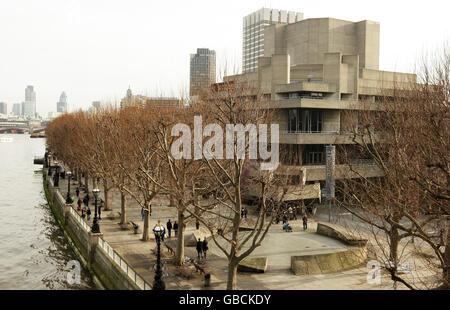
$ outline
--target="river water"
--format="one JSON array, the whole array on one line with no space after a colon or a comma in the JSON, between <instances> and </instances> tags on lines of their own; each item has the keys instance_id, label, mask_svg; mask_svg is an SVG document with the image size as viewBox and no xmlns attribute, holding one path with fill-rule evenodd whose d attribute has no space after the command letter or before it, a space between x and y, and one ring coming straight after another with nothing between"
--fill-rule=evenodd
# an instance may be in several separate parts
<instances>
[{"instance_id":1,"label":"river water","mask_svg":"<svg viewBox=\"0 0 450 310\"><path fill-rule=\"evenodd\" d=\"M43 189L41 165L33 165L34 156L43 156L45 151L45 139L39 138L31 139L29 135L15 134L0 134L0 289L43 289L94 289L95 287L87 272L81 268L80 282L75 281L73 265L78 263L72 261L77 259L62 231L59 227L46 201Z\"/></svg>"}]
</instances>

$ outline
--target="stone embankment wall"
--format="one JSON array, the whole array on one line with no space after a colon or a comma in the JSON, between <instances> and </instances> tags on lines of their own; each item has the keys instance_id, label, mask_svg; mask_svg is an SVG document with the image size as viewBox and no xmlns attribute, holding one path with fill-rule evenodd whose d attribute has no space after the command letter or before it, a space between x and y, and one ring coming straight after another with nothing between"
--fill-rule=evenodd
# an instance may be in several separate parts
<instances>
[{"instance_id":1,"label":"stone embankment wall","mask_svg":"<svg viewBox=\"0 0 450 310\"><path fill-rule=\"evenodd\" d=\"M81 217L76 210L73 204L66 204L64 198L57 187L54 187L52 182L47 174L49 172L44 168L43 179L45 194L49 205L56 219L67 238L71 246L77 255L81 263L90 273L97 287L101 289L138 290L147 290L151 289L151 285L143 280L135 271L103 238L103 233L92 233L90 227Z\"/></svg>"}]
</instances>

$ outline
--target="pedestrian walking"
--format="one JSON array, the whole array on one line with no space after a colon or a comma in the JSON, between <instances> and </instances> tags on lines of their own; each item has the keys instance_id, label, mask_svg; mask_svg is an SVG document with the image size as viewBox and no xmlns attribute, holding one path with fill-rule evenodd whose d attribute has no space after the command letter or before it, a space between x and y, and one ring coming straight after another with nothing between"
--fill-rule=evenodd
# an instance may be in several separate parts
<instances>
[{"instance_id":1,"label":"pedestrian walking","mask_svg":"<svg viewBox=\"0 0 450 310\"><path fill-rule=\"evenodd\" d=\"M172 224L170 220L171 219L169 219L166 225L168 232L168 238L172 238L171 237Z\"/></svg>"},{"instance_id":2,"label":"pedestrian walking","mask_svg":"<svg viewBox=\"0 0 450 310\"><path fill-rule=\"evenodd\" d=\"M98 206L98 219L101 220L101 206L102 205Z\"/></svg>"},{"instance_id":3,"label":"pedestrian walking","mask_svg":"<svg viewBox=\"0 0 450 310\"><path fill-rule=\"evenodd\" d=\"M87 217L88 222L90 220L91 212L90 208L88 207L86 212L87 216Z\"/></svg>"},{"instance_id":4,"label":"pedestrian walking","mask_svg":"<svg viewBox=\"0 0 450 310\"><path fill-rule=\"evenodd\" d=\"M208 243L206 237L204 237L204 240L202 244L202 247L204 259L206 259L206 255L208 250Z\"/></svg>"},{"instance_id":5,"label":"pedestrian walking","mask_svg":"<svg viewBox=\"0 0 450 310\"><path fill-rule=\"evenodd\" d=\"M244 218L245 212L245 210L243 206L241 209L241 218Z\"/></svg>"},{"instance_id":6,"label":"pedestrian walking","mask_svg":"<svg viewBox=\"0 0 450 310\"><path fill-rule=\"evenodd\" d=\"M198 257L200 260L203 256L203 244L200 238L198 238L198 240L196 244L196 248L198 255Z\"/></svg>"},{"instance_id":7,"label":"pedestrian walking","mask_svg":"<svg viewBox=\"0 0 450 310\"><path fill-rule=\"evenodd\" d=\"M79 197L79 195L80 191L78 187L76 189L76 196Z\"/></svg>"},{"instance_id":8,"label":"pedestrian walking","mask_svg":"<svg viewBox=\"0 0 450 310\"><path fill-rule=\"evenodd\" d=\"M178 234L178 225L177 221L175 221L173 227L175 236L179 235Z\"/></svg>"},{"instance_id":9,"label":"pedestrian walking","mask_svg":"<svg viewBox=\"0 0 450 310\"><path fill-rule=\"evenodd\" d=\"M307 219L308 221L307 216L305 212L302 219L303 221L303 229L306 230L307 228Z\"/></svg>"},{"instance_id":10,"label":"pedestrian walking","mask_svg":"<svg viewBox=\"0 0 450 310\"><path fill-rule=\"evenodd\" d=\"M199 221L198 220L197 218L196 223L196 230L198 230L200 225Z\"/></svg>"},{"instance_id":11,"label":"pedestrian walking","mask_svg":"<svg viewBox=\"0 0 450 310\"><path fill-rule=\"evenodd\" d=\"M83 202L85 206L88 206L89 200L88 201L88 196L87 195L83 198Z\"/></svg>"},{"instance_id":12,"label":"pedestrian walking","mask_svg":"<svg viewBox=\"0 0 450 310\"><path fill-rule=\"evenodd\" d=\"M83 208L81 212L81 217L84 219L86 215L86 208Z\"/></svg>"},{"instance_id":13,"label":"pedestrian walking","mask_svg":"<svg viewBox=\"0 0 450 310\"><path fill-rule=\"evenodd\" d=\"M81 209L82 201L80 197L77 202L78 205L77 210L78 211L82 210Z\"/></svg>"},{"instance_id":14,"label":"pedestrian walking","mask_svg":"<svg viewBox=\"0 0 450 310\"><path fill-rule=\"evenodd\" d=\"M247 207L244 207L244 217L247 218L248 211Z\"/></svg>"},{"instance_id":15,"label":"pedestrian walking","mask_svg":"<svg viewBox=\"0 0 450 310\"><path fill-rule=\"evenodd\" d=\"M287 221L287 216L285 211L284 210L282 220L282 221L284 225Z\"/></svg>"}]
</instances>

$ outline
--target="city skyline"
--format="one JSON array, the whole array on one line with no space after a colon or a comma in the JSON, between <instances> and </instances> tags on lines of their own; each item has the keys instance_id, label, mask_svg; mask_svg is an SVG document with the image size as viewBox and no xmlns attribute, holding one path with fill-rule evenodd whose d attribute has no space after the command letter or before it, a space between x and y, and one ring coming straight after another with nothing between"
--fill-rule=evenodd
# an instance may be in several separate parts
<instances>
[{"instance_id":1,"label":"city skyline","mask_svg":"<svg viewBox=\"0 0 450 310\"><path fill-rule=\"evenodd\" d=\"M0 101L7 103L9 107L23 100L23 88L32 84L38 92L37 111L42 117L55 110L55 100L63 90L70 94L72 109L87 109L94 100L119 102L129 84L137 94L149 95L176 96L187 95L189 91L189 54L198 47L205 46L217 52L217 75L222 76L227 63L227 75L235 73L242 67L242 21L244 17L264 7L304 13L304 19L324 17L329 17L354 21L369 20L379 22L381 30L380 53L380 70L414 72L414 66L423 53L440 47L441 42L448 41L449 30L442 26L446 10L435 10L437 6L442 7L443 1L431 1L428 6L387 2L388 1L368 2L345 1L338 3L319 1L315 3L299 3L295 1L247 1L243 3L197 2L195 6L175 0L157 4L140 1L70 1L60 2L47 0L36 3L21 0L0 3L0 24L5 41L10 43L1 51L2 73L0 83ZM189 17L190 22L179 28L177 21ZM27 40L17 40L27 35Z\"/></svg>"}]
</instances>

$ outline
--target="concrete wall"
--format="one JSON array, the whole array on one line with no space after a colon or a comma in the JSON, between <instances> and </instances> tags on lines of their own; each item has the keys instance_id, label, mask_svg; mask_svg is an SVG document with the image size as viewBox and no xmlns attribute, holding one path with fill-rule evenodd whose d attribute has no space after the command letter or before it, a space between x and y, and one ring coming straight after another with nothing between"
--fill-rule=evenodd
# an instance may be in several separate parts
<instances>
[{"instance_id":1,"label":"concrete wall","mask_svg":"<svg viewBox=\"0 0 450 310\"><path fill-rule=\"evenodd\" d=\"M46 169L44 169L43 177L44 189L48 203L59 225L60 225L72 248L80 260L82 265L89 271L98 288L126 290L136 290L143 289L144 282L140 276L135 274L134 270L130 266L124 269L128 265L111 247L109 253L103 248L108 248L107 244L102 238L102 234L96 234L91 232L89 227L81 218L77 218L77 214L73 206L66 203L58 188L53 187L52 181L48 177ZM145 283L145 289L151 289L151 285ZM138 279L137 284L134 279Z\"/></svg>"}]
</instances>

